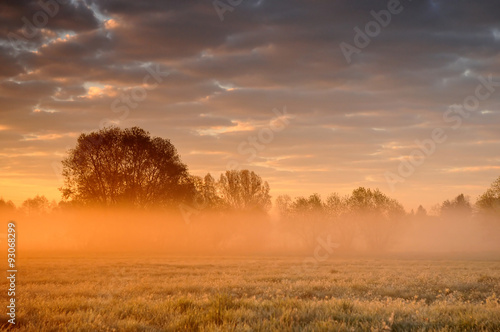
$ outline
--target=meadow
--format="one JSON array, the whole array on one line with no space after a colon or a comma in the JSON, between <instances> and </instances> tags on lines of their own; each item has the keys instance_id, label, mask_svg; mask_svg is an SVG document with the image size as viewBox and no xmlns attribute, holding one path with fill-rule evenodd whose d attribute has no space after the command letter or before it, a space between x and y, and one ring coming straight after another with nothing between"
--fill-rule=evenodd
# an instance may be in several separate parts
<instances>
[{"instance_id":1,"label":"meadow","mask_svg":"<svg viewBox=\"0 0 500 332\"><path fill-rule=\"evenodd\" d=\"M495 258L423 257L332 257L316 264L304 265L304 257L265 257L261 256L221 257L142 255L68 255L58 254L46 255L25 253L19 262L16 329L23 331L500 331L500 260ZM2 315L1 327L7 330L5 315ZM4 278L0 286L3 290L7 286ZM3 304L6 295L2 292Z\"/></svg>"}]
</instances>

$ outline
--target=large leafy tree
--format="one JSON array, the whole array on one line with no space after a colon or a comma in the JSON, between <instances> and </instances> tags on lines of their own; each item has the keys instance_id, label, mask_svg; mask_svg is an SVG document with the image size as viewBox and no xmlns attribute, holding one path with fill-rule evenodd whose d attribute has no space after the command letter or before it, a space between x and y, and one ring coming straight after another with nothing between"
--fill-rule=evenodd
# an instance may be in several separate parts
<instances>
[{"instance_id":1,"label":"large leafy tree","mask_svg":"<svg viewBox=\"0 0 500 332\"><path fill-rule=\"evenodd\" d=\"M194 193L194 186L186 165L182 163L176 150L169 140L158 137L151 137L149 133L138 127L123 129L111 127L87 134L81 134L74 149L70 150L68 156L63 161L63 174L65 181L64 185L61 189L64 200L72 200L87 205L110 206L126 206L143 208L155 206L166 206L190 199Z\"/></svg>"}]
</instances>

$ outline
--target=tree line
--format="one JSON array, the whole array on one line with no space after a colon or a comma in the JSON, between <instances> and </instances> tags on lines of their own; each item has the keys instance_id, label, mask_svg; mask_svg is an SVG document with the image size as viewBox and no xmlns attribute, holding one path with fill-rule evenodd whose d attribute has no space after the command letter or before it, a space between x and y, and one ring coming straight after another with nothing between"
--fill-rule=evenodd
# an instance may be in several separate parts
<instances>
[{"instance_id":1,"label":"tree line","mask_svg":"<svg viewBox=\"0 0 500 332\"><path fill-rule=\"evenodd\" d=\"M223 173L216 180L210 173L203 177L191 175L171 142L167 139L152 136L146 131L138 127L124 129L111 127L79 136L76 145L62 162L63 168L64 185L60 188L62 199L59 203L49 201L43 196L30 197L18 208L10 201L0 199L0 211L20 210L29 213L46 213L52 210L76 207L125 207L141 209L149 209L161 207L177 207L181 204L206 211L224 211L267 214L272 207L269 184L253 171L245 170L230 170ZM390 224L408 215L401 204L380 191L360 187L347 196L332 194L324 200L317 194L293 199L286 195L278 197L275 203L281 217L295 223L305 221L311 225L321 219L337 220L346 219L362 221L369 218L381 223ZM463 194L436 206L433 212L439 215L453 215L462 218L480 214L496 218L500 216L500 176L474 204ZM413 210L409 215L425 217L428 212L420 205L415 214Z\"/></svg>"}]
</instances>

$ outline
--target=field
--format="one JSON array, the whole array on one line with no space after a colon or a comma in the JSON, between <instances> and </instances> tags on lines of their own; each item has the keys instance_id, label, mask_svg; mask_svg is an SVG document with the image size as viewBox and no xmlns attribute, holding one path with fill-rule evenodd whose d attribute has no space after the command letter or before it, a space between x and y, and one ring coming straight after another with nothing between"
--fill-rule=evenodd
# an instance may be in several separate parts
<instances>
[{"instance_id":1,"label":"field","mask_svg":"<svg viewBox=\"0 0 500 332\"><path fill-rule=\"evenodd\" d=\"M315 264L304 265L304 258L251 257L229 258L137 256L37 257L27 255L19 267L17 303L17 328L26 331L272 331L500 331L500 304L496 294L500 294L500 260L417 259L335 258ZM6 327L4 314L1 322ZM2 281L2 290L7 285Z\"/></svg>"}]
</instances>

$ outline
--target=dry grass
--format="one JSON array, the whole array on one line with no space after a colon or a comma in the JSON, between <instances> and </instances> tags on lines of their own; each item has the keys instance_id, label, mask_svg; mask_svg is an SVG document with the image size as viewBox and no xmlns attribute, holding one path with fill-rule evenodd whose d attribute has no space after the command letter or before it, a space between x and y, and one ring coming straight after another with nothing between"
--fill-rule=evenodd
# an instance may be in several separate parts
<instances>
[{"instance_id":1,"label":"dry grass","mask_svg":"<svg viewBox=\"0 0 500 332\"><path fill-rule=\"evenodd\" d=\"M24 258L18 274L18 329L25 331L308 331L500 331L500 305L496 294L500 294L500 261L486 261L367 259L332 259L306 271L302 267L302 258L243 258L97 257ZM2 281L2 290L7 285Z\"/></svg>"}]
</instances>

